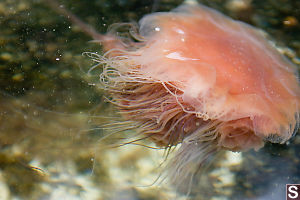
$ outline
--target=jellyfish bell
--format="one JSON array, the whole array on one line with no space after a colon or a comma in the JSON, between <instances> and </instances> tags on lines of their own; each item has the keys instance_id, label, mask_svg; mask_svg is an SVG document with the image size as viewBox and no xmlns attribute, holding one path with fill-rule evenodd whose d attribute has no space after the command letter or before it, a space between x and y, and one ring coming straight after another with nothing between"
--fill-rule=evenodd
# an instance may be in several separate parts
<instances>
[{"instance_id":1,"label":"jellyfish bell","mask_svg":"<svg viewBox=\"0 0 300 200\"><path fill-rule=\"evenodd\" d=\"M105 50L111 49L105 55L97 58L102 65L101 83L111 96L113 103L117 105L125 119L132 121L142 135L152 138L156 144L168 148L181 143L180 147L169 165L173 181L188 177L186 171L196 171L192 165L199 168L206 159L215 152L222 149L234 151L243 151L261 148L266 140L277 143L284 143L291 138L299 123L299 108L300 92L296 67L282 56L266 38L263 32L245 23L233 20L214 10L201 5L183 5L171 11L149 14L142 18L139 23L139 36L124 42L125 39L111 33L103 36L114 40L101 41Z\"/></svg>"}]
</instances>

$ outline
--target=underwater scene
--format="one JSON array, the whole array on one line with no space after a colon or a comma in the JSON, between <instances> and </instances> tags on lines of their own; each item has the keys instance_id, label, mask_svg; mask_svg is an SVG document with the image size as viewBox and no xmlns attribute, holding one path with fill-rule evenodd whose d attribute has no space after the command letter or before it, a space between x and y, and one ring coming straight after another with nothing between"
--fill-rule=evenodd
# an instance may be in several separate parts
<instances>
[{"instance_id":1,"label":"underwater scene","mask_svg":"<svg viewBox=\"0 0 300 200\"><path fill-rule=\"evenodd\" d=\"M76 0L0 0L0 200L269 200L300 199L300 186L294 188L288 197L286 184L300 184L300 136L299 132L300 90L299 80L300 54L300 0L294 0Z\"/></svg>"}]
</instances>

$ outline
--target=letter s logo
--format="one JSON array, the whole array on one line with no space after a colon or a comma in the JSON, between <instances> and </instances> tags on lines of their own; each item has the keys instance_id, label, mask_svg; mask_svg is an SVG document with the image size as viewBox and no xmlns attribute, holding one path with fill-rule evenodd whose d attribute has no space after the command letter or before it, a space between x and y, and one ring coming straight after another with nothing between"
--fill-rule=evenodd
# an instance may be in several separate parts
<instances>
[{"instance_id":1,"label":"letter s logo","mask_svg":"<svg viewBox=\"0 0 300 200\"><path fill-rule=\"evenodd\" d=\"M297 191L299 189L295 186L289 186L288 189L289 192L288 197L292 199L296 199L299 195Z\"/></svg>"}]
</instances>

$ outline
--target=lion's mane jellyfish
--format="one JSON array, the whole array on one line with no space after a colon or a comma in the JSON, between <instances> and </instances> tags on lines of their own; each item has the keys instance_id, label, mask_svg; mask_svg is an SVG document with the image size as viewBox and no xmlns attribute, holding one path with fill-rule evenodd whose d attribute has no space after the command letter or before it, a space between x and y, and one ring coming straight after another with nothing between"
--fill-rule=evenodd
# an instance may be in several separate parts
<instances>
[{"instance_id":1,"label":"lion's mane jellyfish","mask_svg":"<svg viewBox=\"0 0 300 200\"><path fill-rule=\"evenodd\" d=\"M283 57L271 43L267 40L263 32L247 24L233 20L216 11L201 5L183 5L169 12L153 13L142 18L139 23L139 31L131 31L137 26L124 24L119 27L131 26L130 37L121 37L114 28L105 36L108 40L102 42L104 49L108 51L102 56L93 57L103 66L103 71L100 76L103 87L107 90L111 97L111 101L118 106L123 117L127 120L132 121L140 134L153 140L157 145L167 148L182 144L168 166L172 180L177 181L183 180L200 168L210 155L222 149L234 151L242 151L261 148L266 140L275 143L284 143L291 138L296 131L299 120L299 97L300 91L296 67Z\"/></svg>"}]
</instances>

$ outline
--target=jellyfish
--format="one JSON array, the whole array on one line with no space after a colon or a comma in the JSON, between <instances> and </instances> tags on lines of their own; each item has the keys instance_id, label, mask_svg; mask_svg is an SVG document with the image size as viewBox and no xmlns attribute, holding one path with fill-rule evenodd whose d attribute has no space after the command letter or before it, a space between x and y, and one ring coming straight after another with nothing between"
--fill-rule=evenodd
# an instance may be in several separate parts
<instances>
[{"instance_id":1,"label":"jellyfish","mask_svg":"<svg viewBox=\"0 0 300 200\"><path fill-rule=\"evenodd\" d=\"M138 25L127 23L115 25L104 35L92 33L95 39L101 42L105 55L89 54L97 63L94 68L101 65L100 85L110 95L110 101L119 109L124 120L130 122L137 132L145 138L150 138L157 146L169 149L175 146L180 146L166 167L171 181L177 183L190 178L217 152L224 150L240 152L252 149L259 150L266 141L283 144L287 142L297 131L299 123L299 109L300 91L296 66L286 59L267 38L264 32L252 26L232 19L215 10L200 4L184 4L168 12L159 12L146 15L140 20ZM128 34L121 34L119 30L128 27Z\"/></svg>"},{"instance_id":2,"label":"jellyfish","mask_svg":"<svg viewBox=\"0 0 300 200\"><path fill-rule=\"evenodd\" d=\"M102 40L102 44L106 52L103 56L98 55L94 58L102 65L103 71L100 75L100 81L103 87L109 94L113 103L118 107L124 119L132 121L140 134L150 138L159 146L166 148L181 145L168 167L174 182L184 179L197 170L213 154L221 150L227 150L238 152L253 149L257 150L264 146L265 141L282 144L286 142L296 133L299 123L299 103L300 91L296 67L280 54L272 43L266 39L266 34L258 29L239 21L234 20L208 7L199 4L195 5L182 5L169 12L159 12L146 15L139 22L139 27L129 24L121 24L119 27L130 26L130 36L122 37L116 34L118 28L113 28L104 36L108 40Z\"/></svg>"}]
</instances>

